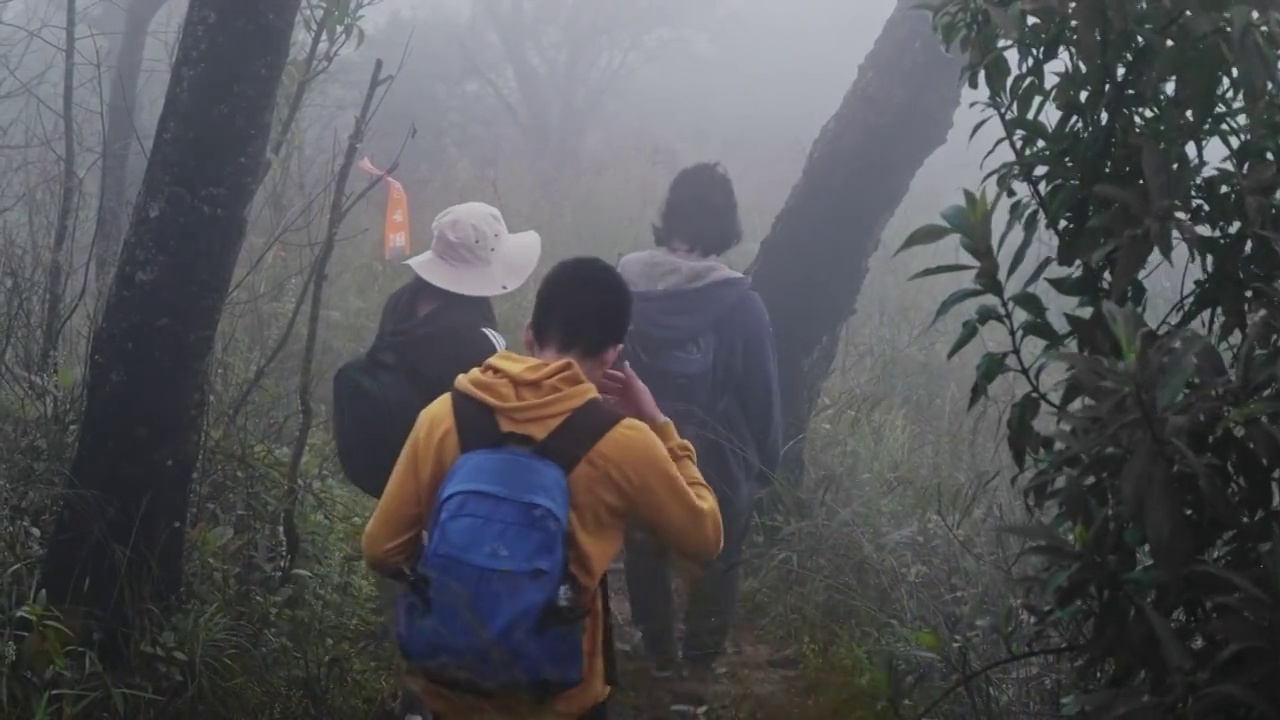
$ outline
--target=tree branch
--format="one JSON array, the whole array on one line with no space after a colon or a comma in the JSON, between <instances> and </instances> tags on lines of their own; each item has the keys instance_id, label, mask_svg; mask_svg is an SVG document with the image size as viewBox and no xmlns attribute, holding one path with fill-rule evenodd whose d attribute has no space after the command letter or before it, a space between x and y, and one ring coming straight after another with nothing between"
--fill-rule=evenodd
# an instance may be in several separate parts
<instances>
[{"instance_id":1,"label":"tree branch","mask_svg":"<svg viewBox=\"0 0 1280 720\"><path fill-rule=\"evenodd\" d=\"M974 681L1000 668L1038 658L1045 657L1051 657L1079 651L1082 646L1078 645L1069 645L1052 648L1034 650L1008 656L966 673L954 682L919 713L915 716L915 720L926 720L928 716L952 695Z\"/></svg>"},{"instance_id":2,"label":"tree branch","mask_svg":"<svg viewBox=\"0 0 1280 720\"><path fill-rule=\"evenodd\" d=\"M287 584L300 547L300 538L296 521L297 506L301 495L300 472L314 421L314 408L312 402L312 385L324 289L328 266L333 254L347 202L347 186L367 127L378 89L385 84L381 76L384 61L377 59L374 65L361 107L353 126L342 161L337 171L325 234L311 277L310 306L301 364L298 371L297 395L300 414L298 431L293 443L286 473L286 495L281 521L286 548L281 568L281 584Z\"/></svg>"},{"instance_id":3,"label":"tree branch","mask_svg":"<svg viewBox=\"0 0 1280 720\"><path fill-rule=\"evenodd\" d=\"M48 269L41 344L36 370L41 376L52 371L59 344L64 296L64 256L71 232L71 226L77 191L74 103L76 20L77 15L76 0L66 0L66 21L63 53L64 69L61 116L63 128L63 145L61 196Z\"/></svg>"}]
</instances>

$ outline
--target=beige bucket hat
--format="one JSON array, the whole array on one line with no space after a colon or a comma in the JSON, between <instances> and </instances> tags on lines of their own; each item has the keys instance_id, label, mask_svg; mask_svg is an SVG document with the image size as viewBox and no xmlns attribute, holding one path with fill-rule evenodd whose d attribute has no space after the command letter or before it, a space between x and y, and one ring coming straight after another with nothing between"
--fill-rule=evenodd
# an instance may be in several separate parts
<instances>
[{"instance_id":1,"label":"beige bucket hat","mask_svg":"<svg viewBox=\"0 0 1280 720\"><path fill-rule=\"evenodd\" d=\"M501 213L493 206L480 202L468 202L447 208L438 214L432 222L432 241L430 250L404 261L416 274L433 285L460 295L479 297L495 297L515 290L528 280L537 265L541 250L541 238L536 231L509 232Z\"/></svg>"}]
</instances>

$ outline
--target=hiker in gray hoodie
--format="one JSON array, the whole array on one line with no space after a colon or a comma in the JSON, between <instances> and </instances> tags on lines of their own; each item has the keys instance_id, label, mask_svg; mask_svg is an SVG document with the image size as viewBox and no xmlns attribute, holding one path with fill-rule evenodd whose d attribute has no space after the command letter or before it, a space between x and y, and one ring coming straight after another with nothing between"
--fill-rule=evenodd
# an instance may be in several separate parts
<instances>
[{"instance_id":1,"label":"hiker in gray hoodie","mask_svg":"<svg viewBox=\"0 0 1280 720\"><path fill-rule=\"evenodd\" d=\"M680 171L672 181L658 223L653 229L656 248L626 255L617 266L633 292L633 318L625 349L626 359L650 388L660 406L695 447L700 470L717 495L723 517L724 549L718 560L690 587L682 652L678 659L675 649L675 616L669 564L661 548L642 536L629 536L625 549L626 580L633 615L656 676L683 675L672 710L699 714L704 711L714 663L724 651L737 599L742 552L756 501L776 472L781 451L779 395L773 335L767 312L747 277L715 259L741 242L742 230L732 181L718 163L700 163Z\"/></svg>"}]
</instances>

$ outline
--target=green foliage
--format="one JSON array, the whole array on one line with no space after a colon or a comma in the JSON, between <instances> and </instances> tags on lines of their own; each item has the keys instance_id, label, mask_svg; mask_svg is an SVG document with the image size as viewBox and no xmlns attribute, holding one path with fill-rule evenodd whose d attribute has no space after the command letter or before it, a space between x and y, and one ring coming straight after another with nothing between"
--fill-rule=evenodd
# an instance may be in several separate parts
<instances>
[{"instance_id":1,"label":"green foliage","mask_svg":"<svg viewBox=\"0 0 1280 720\"><path fill-rule=\"evenodd\" d=\"M962 326L952 356L989 327L1005 339L979 358L969 404L978 403L998 379L1009 376L1022 390L1007 415L1007 444L1034 524L1009 530L1031 541L1035 562L1025 608L1040 628L1040 640L1072 657L1077 692L1064 705L1068 713L1091 717L1270 718L1280 714L1280 526L1276 496L1280 407L1280 252L1276 198L1277 139L1280 135L1280 14L1271 2L1236 0L1105 1L945 0L933 6L935 25L944 42L968 56L965 78L973 89L985 84L982 125L994 122L1002 132L991 153L1006 156L985 176L990 192L965 192L965 202L943 211L943 223L912 232L903 250L954 238L973 262L972 286L955 291L938 310L938 318L972 300L983 300ZM1003 232L993 236L999 203L1009 200ZM925 277L960 270L948 266L918 274ZM1049 251L1036 263L1031 252L1043 243Z\"/></svg>"},{"instance_id":2,"label":"green foliage","mask_svg":"<svg viewBox=\"0 0 1280 720\"><path fill-rule=\"evenodd\" d=\"M90 649L91 639L77 636L77 623L48 605L34 575L42 544L61 497L56 481L65 466L70 445L66 419L76 408L52 402L57 414L22 409L23 424L10 423L10 407L0 405L0 556L6 559L0 567L0 718L227 718L368 717L384 696L395 668L394 651L380 641L380 604L358 552L358 537L369 510L369 502L327 476L328 448L320 448L304 468L315 481L308 494L301 529L305 551L286 586L278 574L281 538L278 528L287 450L256 441L234 442L235 432L211 432L203 458L187 543L186 604L175 614L149 613L154 620L133 640L125 667L106 669Z\"/></svg>"}]
</instances>

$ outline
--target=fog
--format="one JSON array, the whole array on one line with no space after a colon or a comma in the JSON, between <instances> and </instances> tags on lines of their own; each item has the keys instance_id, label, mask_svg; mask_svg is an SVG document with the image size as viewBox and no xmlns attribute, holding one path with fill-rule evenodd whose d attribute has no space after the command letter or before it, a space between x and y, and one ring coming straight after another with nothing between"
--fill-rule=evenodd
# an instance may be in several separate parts
<instances>
[{"instance_id":1,"label":"fog","mask_svg":"<svg viewBox=\"0 0 1280 720\"><path fill-rule=\"evenodd\" d=\"M359 535L373 505L343 482L330 437L330 386L336 368L369 347L387 296L410 279L410 270L383 256L387 186L365 170L340 170L364 96L375 98L354 159L366 158L405 188L412 253L427 250L432 217L454 203L478 199L500 207L510 228L538 230L544 254L531 282L497 302L499 329L517 347L538 279L557 260L586 253L612 260L653 244L652 224L674 173L697 161L720 161L734 181L746 238L724 259L739 271L749 267L895 6L894 0L306 0L279 91L267 163L217 326L197 440L187 444L193 467L181 572L192 617L153 644L166 664L155 674L201 672L184 693L253 714L280 697L319 716L348 717L384 698L393 661L371 638L379 631L376 587L359 557ZM868 658L910 656L933 681L972 661L967 650L941 647L972 630L976 655L997 653L999 641L983 629L1015 593L998 566L1011 551L989 528L1018 514L1016 498L992 478L1010 468L998 435L1010 389L996 386L991 404L966 411L979 342L951 362L944 359L959 320L930 324L939 301L963 283L954 276L906 282L920 268L962 258L953 243L894 259L902 239L981 183L994 128L970 136L982 91L964 90L948 140L919 168L901 205L867 210L890 218L880 232L851 228L846 243L870 250L869 269L836 267L836 281L861 288L816 408L807 448L806 514L751 554L726 702L743 713L768 699L809 693L819 707L871 706L891 680ZM131 210L120 215L135 227L164 210L162 204L136 207L170 80L187 4L159 2L127 109L128 167L119 183L104 187L109 101L116 78L129 0L62 3L0 0L0 249L9 319L4 337L4 427L0 443L15 458L0 479L0 505L14 507L0 533L9 596L30 596L76 444L97 323L106 307L114 259L100 268L109 238L100 218L115 188ZM854 159L848 172L870 183L912 173L912 167L870 167ZM72 84L64 83L67 8L76 16ZM390 82L367 89L376 59ZM235 662L196 658L205 643ZM109 684L92 671L59 682ZM618 635L626 653L636 639L625 627ZM5 621L0 646L19 631Z\"/></svg>"}]
</instances>

